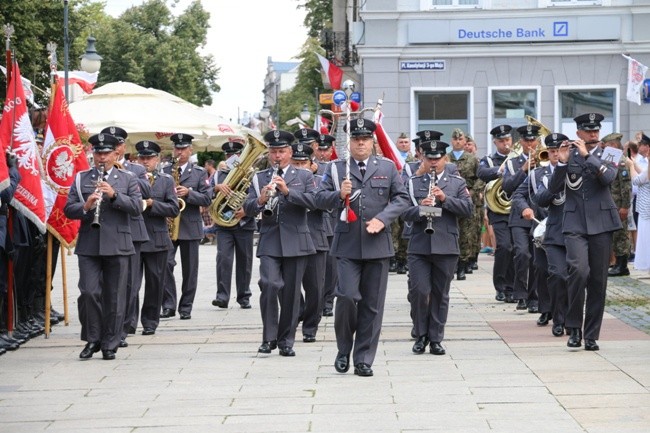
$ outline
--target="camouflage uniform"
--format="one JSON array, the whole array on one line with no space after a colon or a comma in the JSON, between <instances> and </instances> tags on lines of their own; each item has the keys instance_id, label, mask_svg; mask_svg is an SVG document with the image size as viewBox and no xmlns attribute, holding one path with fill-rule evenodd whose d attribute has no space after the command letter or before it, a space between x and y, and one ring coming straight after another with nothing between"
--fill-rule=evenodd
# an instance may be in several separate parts
<instances>
[{"instance_id":1,"label":"camouflage uniform","mask_svg":"<svg viewBox=\"0 0 650 433\"><path fill-rule=\"evenodd\" d=\"M477 227L478 220L474 214L470 218L458 218L459 234L459 246L460 250L459 263L464 263L466 267L466 273L472 273L471 261L473 263L475 254L479 254L476 246L480 244L480 228L482 224L482 218L480 218L481 222ZM472 154L465 152L457 159L452 151L447 154L450 162L456 164L460 175L465 181L473 202L477 206L482 206L482 202L480 195L482 191L481 186L485 184L477 178L477 170L479 162L477 158ZM482 210L478 215L482 215Z\"/></svg>"},{"instance_id":2,"label":"camouflage uniform","mask_svg":"<svg viewBox=\"0 0 650 433\"><path fill-rule=\"evenodd\" d=\"M403 236L404 228L404 222L401 218L398 218L392 223L391 228L392 239L395 252L394 261L391 265L391 270L396 270L398 274L405 274L406 271L408 239ZM411 163L418 161L417 158L409 154L404 162ZM408 181L408 177L403 173L402 177L405 182Z\"/></svg>"},{"instance_id":3,"label":"camouflage uniform","mask_svg":"<svg viewBox=\"0 0 650 433\"><path fill-rule=\"evenodd\" d=\"M616 263L608 272L609 276L620 276L629 275L629 270L627 266L627 261L631 247L631 243L628 234L627 218L622 221L623 228L613 232L613 251L616 258ZM610 186L611 194L614 201L618 209L629 209L631 201L631 192L632 188L630 174L626 167L627 157L623 155L619 161L617 176Z\"/></svg>"}]
</instances>

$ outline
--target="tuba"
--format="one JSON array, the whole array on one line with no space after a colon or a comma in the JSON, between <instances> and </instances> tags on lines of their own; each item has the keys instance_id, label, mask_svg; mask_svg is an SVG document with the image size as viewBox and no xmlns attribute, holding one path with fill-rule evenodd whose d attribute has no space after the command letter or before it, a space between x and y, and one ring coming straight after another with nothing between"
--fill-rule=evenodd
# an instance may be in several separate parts
<instances>
[{"instance_id":1,"label":"tuba","mask_svg":"<svg viewBox=\"0 0 650 433\"><path fill-rule=\"evenodd\" d=\"M216 196L208 208L209 213L213 221L218 225L224 227L232 227L239 223L239 219L235 217L236 211L241 208L248 194L248 190L253 177L258 169L253 167L262 156L266 154L267 150L267 146L260 140L249 133L247 139L248 142L241 155L239 161L235 162L233 167L225 178L224 183L228 185L233 193L227 196L219 191Z\"/></svg>"},{"instance_id":2,"label":"tuba","mask_svg":"<svg viewBox=\"0 0 650 433\"><path fill-rule=\"evenodd\" d=\"M177 241L179 233L181 213L185 208L186 204L184 200L178 197L179 206L180 210L179 214L175 217L171 217L167 219L169 235L172 241ZM180 175L178 171L178 158L172 158L171 174L176 186L178 186L180 182Z\"/></svg>"},{"instance_id":3,"label":"tuba","mask_svg":"<svg viewBox=\"0 0 650 433\"><path fill-rule=\"evenodd\" d=\"M486 184L484 192L485 201L488 209L497 214L506 215L510 213L511 207L511 199L502 187L503 181L503 177L499 177L498 179L491 180ZM511 150L506 159L502 164L502 166L506 164L509 159L519 157L522 151L521 145L518 141L512 150Z\"/></svg>"}]
</instances>

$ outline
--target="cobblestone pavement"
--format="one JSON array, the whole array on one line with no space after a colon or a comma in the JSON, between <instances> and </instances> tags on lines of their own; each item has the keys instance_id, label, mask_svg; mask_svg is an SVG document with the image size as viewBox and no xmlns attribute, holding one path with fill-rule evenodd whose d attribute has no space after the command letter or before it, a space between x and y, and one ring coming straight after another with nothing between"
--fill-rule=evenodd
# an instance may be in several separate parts
<instances>
[{"instance_id":1,"label":"cobblestone pavement","mask_svg":"<svg viewBox=\"0 0 650 433\"><path fill-rule=\"evenodd\" d=\"M646 271L638 271L631 269L631 275L628 277L610 277L608 280L608 287L606 311L627 324L645 332L650 334L650 274Z\"/></svg>"}]
</instances>

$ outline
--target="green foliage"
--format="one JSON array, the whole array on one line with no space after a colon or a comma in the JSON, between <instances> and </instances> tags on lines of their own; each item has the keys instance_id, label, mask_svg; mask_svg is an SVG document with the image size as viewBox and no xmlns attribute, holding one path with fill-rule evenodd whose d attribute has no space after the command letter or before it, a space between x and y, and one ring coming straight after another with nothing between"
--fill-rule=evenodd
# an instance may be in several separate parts
<instances>
[{"instance_id":1,"label":"green foliage","mask_svg":"<svg viewBox=\"0 0 650 433\"><path fill-rule=\"evenodd\" d=\"M304 25L308 28L308 37L319 37L321 30L331 27L333 8L332 0L307 0L302 4L297 7L306 9L306 15L304 21ZM298 0L296 1L300 2L303 0Z\"/></svg>"}]
</instances>

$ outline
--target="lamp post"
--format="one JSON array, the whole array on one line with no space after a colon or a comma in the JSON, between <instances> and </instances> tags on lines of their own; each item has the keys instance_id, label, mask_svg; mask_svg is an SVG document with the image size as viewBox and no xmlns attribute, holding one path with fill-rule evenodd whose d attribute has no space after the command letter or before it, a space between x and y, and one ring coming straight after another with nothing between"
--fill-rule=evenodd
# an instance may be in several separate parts
<instances>
[{"instance_id":1,"label":"lamp post","mask_svg":"<svg viewBox=\"0 0 650 433\"><path fill-rule=\"evenodd\" d=\"M303 106L301 111L299 115L301 120L306 124L308 124L306 122L310 120L311 114L309 110L308 105L305 103Z\"/></svg>"},{"instance_id":2,"label":"lamp post","mask_svg":"<svg viewBox=\"0 0 650 433\"><path fill-rule=\"evenodd\" d=\"M68 82L69 60L69 47L68 24L68 8L69 0L64 0L64 88L66 101L69 101L68 94Z\"/></svg>"},{"instance_id":3,"label":"lamp post","mask_svg":"<svg viewBox=\"0 0 650 433\"><path fill-rule=\"evenodd\" d=\"M83 71L90 73L94 73L98 72L101 66L102 57L97 53L95 46L96 39L90 35L87 39L87 44L86 49L84 54L80 56L80 66Z\"/></svg>"}]
</instances>

